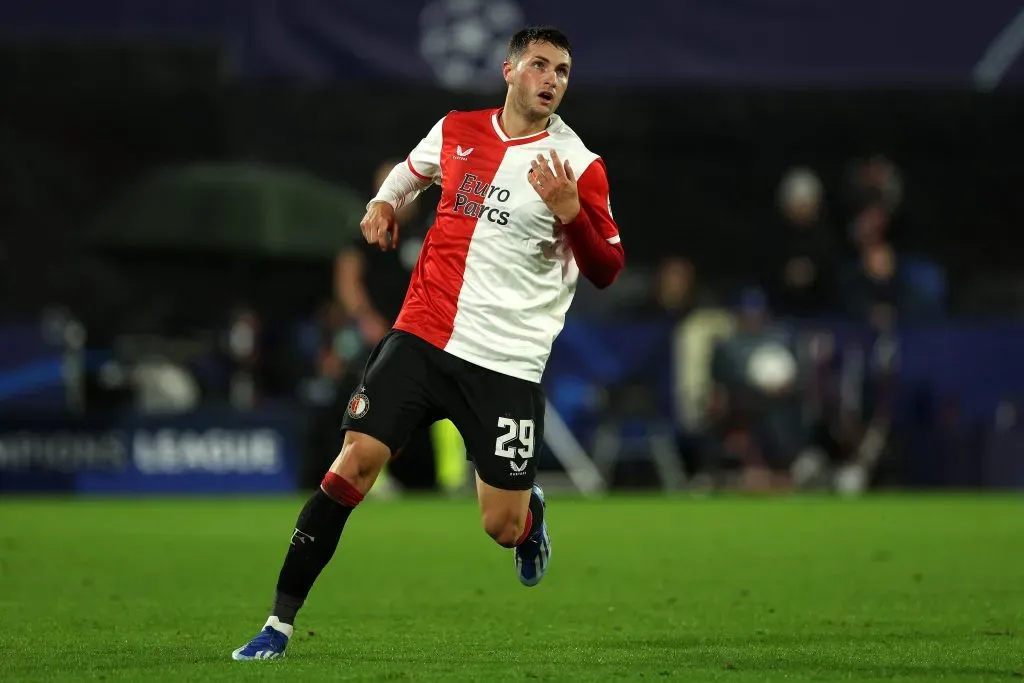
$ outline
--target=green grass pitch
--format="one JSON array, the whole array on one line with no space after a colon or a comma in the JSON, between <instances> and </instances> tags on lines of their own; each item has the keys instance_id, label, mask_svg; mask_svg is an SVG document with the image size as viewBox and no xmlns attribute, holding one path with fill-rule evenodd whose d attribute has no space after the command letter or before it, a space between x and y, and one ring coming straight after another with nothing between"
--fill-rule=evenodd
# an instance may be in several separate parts
<instances>
[{"instance_id":1,"label":"green grass pitch","mask_svg":"<svg viewBox=\"0 0 1024 683\"><path fill-rule=\"evenodd\" d=\"M522 588L515 578L510 551L496 547L480 529L475 501L423 499L365 503L351 518L338 552L311 595L284 661L233 663L229 653L261 628L301 499L0 499L0 681L320 681L369 680L482 681L1013 681L1024 676L1024 505L1014 496L873 497L854 501L821 498L701 499L628 496L586 500L548 495L554 559L547 579L535 589Z\"/></svg>"}]
</instances>

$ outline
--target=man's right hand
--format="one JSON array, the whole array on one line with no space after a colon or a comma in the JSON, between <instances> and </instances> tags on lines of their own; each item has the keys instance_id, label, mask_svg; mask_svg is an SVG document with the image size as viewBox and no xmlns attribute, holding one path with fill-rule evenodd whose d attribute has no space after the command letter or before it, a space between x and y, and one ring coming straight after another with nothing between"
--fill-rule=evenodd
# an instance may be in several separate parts
<instances>
[{"instance_id":1,"label":"man's right hand","mask_svg":"<svg viewBox=\"0 0 1024 683\"><path fill-rule=\"evenodd\" d=\"M382 251L396 248L398 243L399 228L396 218L394 209L389 203L382 201L375 201L370 204L366 213L360 224L361 231L364 238L369 244L377 244Z\"/></svg>"}]
</instances>

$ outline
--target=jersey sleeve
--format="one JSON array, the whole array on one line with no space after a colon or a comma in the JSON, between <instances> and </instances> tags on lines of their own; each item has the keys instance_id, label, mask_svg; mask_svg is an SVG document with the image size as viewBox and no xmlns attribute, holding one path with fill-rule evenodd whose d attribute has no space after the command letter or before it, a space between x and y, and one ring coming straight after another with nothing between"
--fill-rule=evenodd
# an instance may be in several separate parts
<instances>
[{"instance_id":1,"label":"jersey sleeve","mask_svg":"<svg viewBox=\"0 0 1024 683\"><path fill-rule=\"evenodd\" d=\"M605 164L601 158L597 158L587 167L576 183L581 205L594 228L609 244L619 244L621 240L618 227L611 212L609 185Z\"/></svg>"},{"instance_id":2,"label":"jersey sleeve","mask_svg":"<svg viewBox=\"0 0 1024 683\"><path fill-rule=\"evenodd\" d=\"M440 181L440 152L442 144L442 129L445 118L441 118L430 130L427 134L412 150L405 161L396 165L389 174L370 203L377 201L384 201L399 209L411 202L433 183Z\"/></svg>"},{"instance_id":3,"label":"jersey sleeve","mask_svg":"<svg viewBox=\"0 0 1024 683\"><path fill-rule=\"evenodd\" d=\"M604 288L613 283L624 265L624 254L617 226L611 214L607 177L603 163L599 158L594 160L577 180L577 189L580 201L580 210L575 220L561 226L581 273L599 288Z\"/></svg>"},{"instance_id":4,"label":"jersey sleeve","mask_svg":"<svg viewBox=\"0 0 1024 683\"><path fill-rule=\"evenodd\" d=\"M440 159L443 137L443 125L445 118L442 118L433 126L427 134L415 147L408 156L406 162L412 173L422 181L440 182L441 168Z\"/></svg>"},{"instance_id":5,"label":"jersey sleeve","mask_svg":"<svg viewBox=\"0 0 1024 683\"><path fill-rule=\"evenodd\" d=\"M389 203L397 210L410 203L431 184L431 180L424 180L412 171L407 163L398 163L391 171L380 187L375 197L367 205L367 209L373 202L382 201Z\"/></svg>"}]
</instances>

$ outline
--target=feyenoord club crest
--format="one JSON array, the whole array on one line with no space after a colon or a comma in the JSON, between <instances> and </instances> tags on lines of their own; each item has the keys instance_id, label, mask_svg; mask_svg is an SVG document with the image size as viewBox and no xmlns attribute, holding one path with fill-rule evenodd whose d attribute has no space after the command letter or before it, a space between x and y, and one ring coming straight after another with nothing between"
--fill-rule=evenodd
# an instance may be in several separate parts
<instances>
[{"instance_id":1,"label":"feyenoord club crest","mask_svg":"<svg viewBox=\"0 0 1024 683\"><path fill-rule=\"evenodd\" d=\"M348 415L354 419L358 419L362 417L368 412L370 404L368 397L362 393L358 393L352 397L348 405Z\"/></svg>"}]
</instances>

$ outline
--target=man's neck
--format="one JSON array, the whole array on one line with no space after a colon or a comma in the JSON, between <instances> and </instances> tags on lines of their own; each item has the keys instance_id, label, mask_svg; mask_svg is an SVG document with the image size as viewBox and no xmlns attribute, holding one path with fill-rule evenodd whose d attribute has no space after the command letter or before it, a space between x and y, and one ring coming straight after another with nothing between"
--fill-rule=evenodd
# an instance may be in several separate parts
<instances>
[{"instance_id":1,"label":"man's neck","mask_svg":"<svg viewBox=\"0 0 1024 683\"><path fill-rule=\"evenodd\" d=\"M507 99L499 119L502 129L509 138L518 138L525 137L539 133L546 129L550 120L550 116L536 121L531 121L516 112Z\"/></svg>"}]
</instances>

